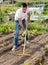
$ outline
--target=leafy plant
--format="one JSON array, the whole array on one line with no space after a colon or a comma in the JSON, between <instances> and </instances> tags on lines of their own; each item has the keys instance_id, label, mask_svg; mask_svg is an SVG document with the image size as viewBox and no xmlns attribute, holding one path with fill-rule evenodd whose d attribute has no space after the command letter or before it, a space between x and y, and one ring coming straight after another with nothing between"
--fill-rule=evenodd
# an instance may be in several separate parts
<instances>
[{"instance_id":1,"label":"leafy plant","mask_svg":"<svg viewBox=\"0 0 48 65\"><path fill-rule=\"evenodd\" d=\"M14 27L12 22L10 23L3 24L1 25L0 23L0 32L5 33L12 31L14 31Z\"/></svg>"},{"instance_id":2,"label":"leafy plant","mask_svg":"<svg viewBox=\"0 0 48 65\"><path fill-rule=\"evenodd\" d=\"M33 59L33 60L37 61L41 61L40 60L38 57L36 57L34 58Z\"/></svg>"},{"instance_id":3,"label":"leafy plant","mask_svg":"<svg viewBox=\"0 0 48 65\"><path fill-rule=\"evenodd\" d=\"M44 49L45 47L45 50L48 50L48 45L45 45Z\"/></svg>"},{"instance_id":4,"label":"leafy plant","mask_svg":"<svg viewBox=\"0 0 48 65\"><path fill-rule=\"evenodd\" d=\"M39 64L42 65L42 63Z\"/></svg>"},{"instance_id":5,"label":"leafy plant","mask_svg":"<svg viewBox=\"0 0 48 65\"><path fill-rule=\"evenodd\" d=\"M48 32L48 23L45 22L47 21L41 22L43 21L39 22L41 21L37 21L33 22L30 22L28 26L28 29L30 32L31 30L33 34L36 33L40 32L39 33L41 32L46 33L44 32Z\"/></svg>"},{"instance_id":6,"label":"leafy plant","mask_svg":"<svg viewBox=\"0 0 48 65\"><path fill-rule=\"evenodd\" d=\"M1 9L0 7L0 23L3 22L5 22L5 18L4 13Z\"/></svg>"},{"instance_id":7,"label":"leafy plant","mask_svg":"<svg viewBox=\"0 0 48 65\"><path fill-rule=\"evenodd\" d=\"M24 65L30 65L30 63L26 61L25 60Z\"/></svg>"},{"instance_id":8,"label":"leafy plant","mask_svg":"<svg viewBox=\"0 0 48 65\"><path fill-rule=\"evenodd\" d=\"M16 2L15 5L17 7L21 7L22 2L21 4L21 2Z\"/></svg>"},{"instance_id":9,"label":"leafy plant","mask_svg":"<svg viewBox=\"0 0 48 65\"><path fill-rule=\"evenodd\" d=\"M4 13L8 13L14 10L13 9L11 6L7 6L4 11L6 12Z\"/></svg>"}]
</instances>

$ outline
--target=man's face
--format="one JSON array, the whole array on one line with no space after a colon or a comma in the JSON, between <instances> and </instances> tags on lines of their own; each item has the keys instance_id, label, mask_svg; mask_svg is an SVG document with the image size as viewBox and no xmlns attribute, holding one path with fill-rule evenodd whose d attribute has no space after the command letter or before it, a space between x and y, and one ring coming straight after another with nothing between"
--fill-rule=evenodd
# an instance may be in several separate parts
<instances>
[{"instance_id":1,"label":"man's face","mask_svg":"<svg viewBox=\"0 0 48 65\"><path fill-rule=\"evenodd\" d=\"M27 9L26 7L22 7L22 11L25 13Z\"/></svg>"}]
</instances>

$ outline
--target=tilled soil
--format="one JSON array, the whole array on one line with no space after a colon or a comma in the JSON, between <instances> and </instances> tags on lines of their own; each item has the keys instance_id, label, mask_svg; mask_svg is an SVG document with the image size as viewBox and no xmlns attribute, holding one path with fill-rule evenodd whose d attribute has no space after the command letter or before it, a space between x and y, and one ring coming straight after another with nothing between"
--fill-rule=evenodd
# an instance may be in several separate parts
<instances>
[{"instance_id":1,"label":"tilled soil","mask_svg":"<svg viewBox=\"0 0 48 65\"><path fill-rule=\"evenodd\" d=\"M38 57L42 58L42 57L44 54L44 52L42 48L47 44L48 44L48 34L43 34L39 35L35 35L35 37L30 36L32 37L29 39L29 44L26 45L26 49L25 52L30 54L32 56L27 57L23 56L19 56L15 55L18 54L22 53L22 47L23 41L22 44L20 41L19 44L21 43L21 44L16 50L15 52L12 52L10 48L10 50L5 52L4 54L0 55L0 65L24 65L24 62L29 62L30 64L31 65L35 65L35 61L34 63L33 58ZM46 64L45 63L45 65L46 65Z\"/></svg>"},{"instance_id":2,"label":"tilled soil","mask_svg":"<svg viewBox=\"0 0 48 65\"><path fill-rule=\"evenodd\" d=\"M43 65L48 65L48 56L46 56L44 61Z\"/></svg>"}]
</instances>

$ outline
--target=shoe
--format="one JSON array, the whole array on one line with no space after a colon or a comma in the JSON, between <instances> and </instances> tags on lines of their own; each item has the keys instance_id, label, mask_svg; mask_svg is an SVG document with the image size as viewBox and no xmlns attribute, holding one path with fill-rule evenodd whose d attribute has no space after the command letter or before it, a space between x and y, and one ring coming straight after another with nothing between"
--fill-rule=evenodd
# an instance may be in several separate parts
<instances>
[{"instance_id":1,"label":"shoe","mask_svg":"<svg viewBox=\"0 0 48 65\"><path fill-rule=\"evenodd\" d=\"M14 50L18 47L17 46L13 46L12 51L16 51Z\"/></svg>"},{"instance_id":2,"label":"shoe","mask_svg":"<svg viewBox=\"0 0 48 65\"><path fill-rule=\"evenodd\" d=\"M29 41L26 41L26 44L29 44Z\"/></svg>"},{"instance_id":3,"label":"shoe","mask_svg":"<svg viewBox=\"0 0 48 65\"><path fill-rule=\"evenodd\" d=\"M28 42L27 40L25 46L30 43L29 42L29 40ZM21 45L24 46L24 44Z\"/></svg>"}]
</instances>

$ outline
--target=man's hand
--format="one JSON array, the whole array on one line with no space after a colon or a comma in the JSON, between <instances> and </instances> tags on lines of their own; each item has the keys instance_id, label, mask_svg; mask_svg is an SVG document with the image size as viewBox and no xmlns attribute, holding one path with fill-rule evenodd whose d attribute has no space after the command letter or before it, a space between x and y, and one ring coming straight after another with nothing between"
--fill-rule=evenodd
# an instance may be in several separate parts
<instances>
[{"instance_id":1,"label":"man's hand","mask_svg":"<svg viewBox=\"0 0 48 65\"><path fill-rule=\"evenodd\" d=\"M24 35L28 34L27 33L26 29L24 32Z\"/></svg>"},{"instance_id":2,"label":"man's hand","mask_svg":"<svg viewBox=\"0 0 48 65\"><path fill-rule=\"evenodd\" d=\"M27 31L25 29L22 35L22 36L27 35Z\"/></svg>"}]
</instances>

